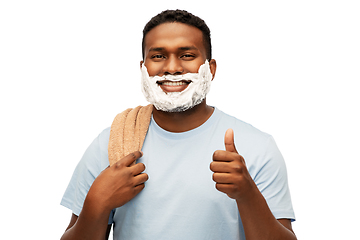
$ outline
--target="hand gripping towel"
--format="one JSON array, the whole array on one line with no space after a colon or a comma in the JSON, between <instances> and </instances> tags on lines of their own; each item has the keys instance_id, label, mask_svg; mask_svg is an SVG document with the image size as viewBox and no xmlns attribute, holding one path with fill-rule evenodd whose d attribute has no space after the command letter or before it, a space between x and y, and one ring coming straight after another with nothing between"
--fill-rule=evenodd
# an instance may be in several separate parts
<instances>
[{"instance_id":1,"label":"hand gripping towel","mask_svg":"<svg viewBox=\"0 0 360 240\"><path fill-rule=\"evenodd\" d=\"M111 126L110 133L108 148L108 153L110 166L129 154L135 151L141 151L148 129L151 118L153 107L154 106L150 104L146 106L139 106L133 109L129 108L116 116Z\"/></svg>"}]
</instances>

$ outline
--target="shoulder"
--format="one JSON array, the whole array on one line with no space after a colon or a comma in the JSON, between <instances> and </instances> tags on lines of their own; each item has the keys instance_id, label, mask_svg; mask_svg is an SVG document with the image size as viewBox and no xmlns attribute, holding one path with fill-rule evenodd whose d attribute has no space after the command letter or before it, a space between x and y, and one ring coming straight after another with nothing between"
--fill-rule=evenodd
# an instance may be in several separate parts
<instances>
[{"instance_id":1,"label":"shoulder","mask_svg":"<svg viewBox=\"0 0 360 240\"><path fill-rule=\"evenodd\" d=\"M242 139L246 139L248 141L255 141L259 144L260 143L266 144L272 137L271 135L260 130L249 123L243 121L233 116L223 112L221 110L217 109L216 110L219 116L219 121L220 125L224 126L227 128L231 128L233 129L235 134L235 139L237 137Z\"/></svg>"},{"instance_id":2,"label":"shoulder","mask_svg":"<svg viewBox=\"0 0 360 240\"><path fill-rule=\"evenodd\" d=\"M109 140L110 130L110 128L106 128L96 137L88 147L84 153L78 165L76 170L90 172L92 176L96 176L104 169L109 165L108 158L108 153L107 148Z\"/></svg>"},{"instance_id":3,"label":"shoulder","mask_svg":"<svg viewBox=\"0 0 360 240\"><path fill-rule=\"evenodd\" d=\"M106 128L98 135L97 139L99 147L102 149L105 147L107 147L109 141L110 133L110 129L112 128L108 127Z\"/></svg>"}]
</instances>

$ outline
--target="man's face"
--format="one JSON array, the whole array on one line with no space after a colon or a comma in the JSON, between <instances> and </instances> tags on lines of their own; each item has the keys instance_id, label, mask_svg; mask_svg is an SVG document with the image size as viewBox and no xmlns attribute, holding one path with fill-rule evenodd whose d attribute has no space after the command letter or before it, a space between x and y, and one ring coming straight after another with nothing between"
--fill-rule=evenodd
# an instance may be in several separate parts
<instances>
[{"instance_id":1,"label":"man's face","mask_svg":"<svg viewBox=\"0 0 360 240\"><path fill-rule=\"evenodd\" d=\"M176 23L165 23L160 25L149 31L145 38L145 48L144 63L150 76L162 76L166 74L177 75L189 73L197 73L200 66L206 61L206 51L203 42L203 36L201 31L195 27L180 23L174 22ZM175 85L165 81L158 83L164 92L180 92L187 88L189 82L183 81Z\"/></svg>"}]
</instances>

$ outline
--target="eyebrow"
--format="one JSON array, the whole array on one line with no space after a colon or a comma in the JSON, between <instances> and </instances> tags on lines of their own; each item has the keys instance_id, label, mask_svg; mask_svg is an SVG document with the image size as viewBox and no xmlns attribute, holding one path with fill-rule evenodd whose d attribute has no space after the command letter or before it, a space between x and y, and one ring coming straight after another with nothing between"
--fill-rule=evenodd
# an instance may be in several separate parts
<instances>
[{"instance_id":1,"label":"eyebrow","mask_svg":"<svg viewBox=\"0 0 360 240\"><path fill-rule=\"evenodd\" d=\"M182 51L193 50L197 50L199 49L194 46L186 46L184 47L179 47L178 49ZM163 47L153 47L155 48L151 48L150 47L149 52L156 52L163 51L166 49Z\"/></svg>"},{"instance_id":2,"label":"eyebrow","mask_svg":"<svg viewBox=\"0 0 360 240\"><path fill-rule=\"evenodd\" d=\"M150 47L149 52L156 51L162 51L166 48L161 47L157 47L155 48L151 48Z\"/></svg>"},{"instance_id":3,"label":"eyebrow","mask_svg":"<svg viewBox=\"0 0 360 240\"><path fill-rule=\"evenodd\" d=\"M181 47L177 49L184 51L189 50L197 50L199 49L194 46L185 46L187 47Z\"/></svg>"}]
</instances>

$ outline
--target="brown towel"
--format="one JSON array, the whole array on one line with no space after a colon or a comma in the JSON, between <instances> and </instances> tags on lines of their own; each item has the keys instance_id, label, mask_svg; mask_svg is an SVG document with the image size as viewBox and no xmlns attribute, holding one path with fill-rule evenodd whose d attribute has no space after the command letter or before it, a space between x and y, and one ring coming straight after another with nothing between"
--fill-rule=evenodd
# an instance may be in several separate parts
<instances>
[{"instance_id":1,"label":"brown towel","mask_svg":"<svg viewBox=\"0 0 360 240\"><path fill-rule=\"evenodd\" d=\"M140 151L142 147L149 125L153 108L154 107L150 104L144 107L140 106L133 109L129 108L116 116L111 126L109 142L108 147L108 153L110 166L112 165L127 155L135 151Z\"/></svg>"}]
</instances>

